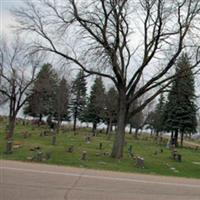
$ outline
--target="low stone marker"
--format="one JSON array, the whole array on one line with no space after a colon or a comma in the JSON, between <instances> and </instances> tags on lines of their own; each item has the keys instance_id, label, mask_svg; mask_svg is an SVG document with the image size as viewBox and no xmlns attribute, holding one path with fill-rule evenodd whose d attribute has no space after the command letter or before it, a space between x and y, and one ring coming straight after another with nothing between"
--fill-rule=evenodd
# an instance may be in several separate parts
<instances>
[{"instance_id":1,"label":"low stone marker","mask_svg":"<svg viewBox=\"0 0 200 200\"><path fill-rule=\"evenodd\" d=\"M90 135L89 137L88 135L85 139L86 143L90 143L91 141Z\"/></svg>"},{"instance_id":2,"label":"low stone marker","mask_svg":"<svg viewBox=\"0 0 200 200\"><path fill-rule=\"evenodd\" d=\"M85 151L83 151L81 155L81 160L86 160L87 152Z\"/></svg>"},{"instance_id":3,"label":"low stone marker","mask_svg":"<svg viewBox=\"0 0 200 200\"><path fill-rule=\"evenodd\" d=\"M72 145L70 146L66 149L66 152L71 153L73 153L74 149L74 146Z\"/></svg>"},{"instance_id":4,"label":"low stone marker","mask_svg":"<svg viewBox=\"0 0 200 200\"><path fill-rule=\"evenodd\" d=\"M102 141L100 144L99 142L99 149L102 150L103 146L103 145Z\"/></svg>"},{"instance_id":5,"label":"low stone marker","mask_svg":"<svg viewBox=\"0 0 200 200\"><path fill-rule=\"evenodd\" d=\"M110 153L108 152L104 152L103 155L106 156L110 156Z\"/></svg>"},{"instance_id":6,"label":"low stone marker","mask_svg":"<svg viewBox=\"0 0 200 200\"><path fill-rule=\"evenodd\" d=\"M5 153L7 154L11 154L12 152L12 148L13 144L12 146L12 140L8 140L6 144L6 149Z\"/></svg>"},{"instance_id":7,"label":"low stone marker","mask_svg":"<svg viewBox=\"0 0 200 200\"><path fill-rule=\"evenodd\" d=\"M49 160L51 157L51 152L46 152L45 154L46 160Z\"/></svg>"},{"instance_id":8,"label":"low stone marker","mask_svg":"<svg viewBox=\"0 0 200 200\"><path fill-rule=\"evenodd\" d=\"M25 138L31 137L31 133L27 132L29 131L24 131L22 134L24 139L27 139Z\"/></svg>"},{"instance_id":9,"label":"low stone marker","mask_svg":"<svg viewBox=\"0 0 200 200\"><path fill-rule=\"evenodd\" d=\"M143 158L139 156L137 156L136 159L136 167L140 168L144 168L144 158Z\"/></svg>"},{"instance_id":10,"label":"low stone marker","mask_svg":"<svg viewBox=\"0 0 200 200\"><path fill-rule=\"evenodd\" d=\"M178 153L176 149L172 149L172 154L171 152L172 156L172 159L180 162L182 161L182 155Z\"/></svg>"},{"instance_id":11,"label":"low stone marker","mask_svg":"<svg viewBox=\"0 0 200 200\"><path fill-rule=\"evenodd\" d=\"M133 147L134 146L130 145L128 147L128 152L129 156L133 157Z\"/></svg>"},{"instance_id":12,"label":"low stone marker","mask_svg":"<svg viewBox=\"0 0 200 200\"><path fill-rule=\"evenodd\" d=\"M32 156L28 156L26 159L29 161L33 161L33 157Z\"/></svg>"},{"instance_id":13,"label":"low stone marker","mask_svg":"<svg viewBox=\"0 0 200 200\"><path fill-rule=\"evenodd\" d=\"M52 138L52 145L55 145L56 143L56 135L53 135Z\"/></svg>"},{"instance_id":14,"label":"low stone marker","mask_svg":"<svg viewBox=\"0 0 200 200\"><path fill-rule=\"evenodd\" d=\"M13 149L18 149L22 147L22 145L20 144L13 144Z\"/></svg>"}]
</instances>

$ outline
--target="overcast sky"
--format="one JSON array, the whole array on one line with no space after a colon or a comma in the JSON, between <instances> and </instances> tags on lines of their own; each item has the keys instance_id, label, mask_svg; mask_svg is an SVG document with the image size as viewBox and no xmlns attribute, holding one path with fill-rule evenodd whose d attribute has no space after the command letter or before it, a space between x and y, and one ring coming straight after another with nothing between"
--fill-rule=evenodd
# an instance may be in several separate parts
<instances>
[{"instance_id":1,"label":"overcast sky","mask_svg":"<svg viewBox=\"0 0 200 200\"><path fill-rule=\"evenodd\" d=\"M15 24L15 21L10 12L10 9L16 8L21 6L22 5L24 0L0 0L0 37L5 36L8 38L9 37L11 37L11 30L10 26ZM198 96L199 95L200 95L199 89L200 81L198 78L196 83L198 86L196 90ZM32 1L30 0L25 0L28 1ZM199 100L198 103L200 106ZM0 108L0 112L1 114L1 110Z\"/></svg>"},{"instance_id":2,"label":"overcast sky","mask_svg":"<svg viewBox=\"0 0 200 200\"><path fill-rule=\"evenodd\" d=\"M16 7L18 7L23 4L23 0L0 0L0 28L1 36L3 35L7 37L11 36L10 35L10 26L13 25L14 25L15 21L14 23L14 18L12 16L10 12L10 9L12 9Z\"/></svg>"}]
</instances>

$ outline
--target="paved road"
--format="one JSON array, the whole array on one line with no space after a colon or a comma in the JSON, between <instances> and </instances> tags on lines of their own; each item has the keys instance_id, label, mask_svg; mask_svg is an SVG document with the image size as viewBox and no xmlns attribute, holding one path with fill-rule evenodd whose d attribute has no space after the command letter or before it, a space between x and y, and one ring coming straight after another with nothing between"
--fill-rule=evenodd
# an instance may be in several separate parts
<instances>
[{"instance_id":1,"label":"paved road","mask_svg":"<svg viewBox=\"0 0 200 200\"><path fill-rule=\"evenodd\" d=\"M6 161L0 160L0 200L189 200L200 200L200 180L157 176L144 175L125 173L121 173L104 171L100 171L66 167L52 166L41 164L26 163L11 161Z\"/></svg>"}]
</instances>

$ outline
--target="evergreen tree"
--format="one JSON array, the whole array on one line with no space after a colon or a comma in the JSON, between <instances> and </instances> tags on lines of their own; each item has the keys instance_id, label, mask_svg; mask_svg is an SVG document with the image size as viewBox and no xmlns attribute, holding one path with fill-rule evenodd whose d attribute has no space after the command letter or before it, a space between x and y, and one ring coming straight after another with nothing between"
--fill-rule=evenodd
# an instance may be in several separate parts
<instances>
[{"instance_id":1,"label":"evergreen tree","mask_svg":"<svg viewBox=\"0 0 200 200\"><path fill-rule=\"evenodd\" d=\"M73 116L74 122L73 128L74 132L76 129L76 125L77 119L82 120L82 117L83 111L86 105L86 90L87 92L86 84L87 84L85 79L84 72L81 70L77 75L77 76L73 83L72 90L72 99L71 108Z\"/></svg>"},{"instance_id":2,"label":"evergreen tree","mask_svg":"<svg viewBox=\"0 0 200 200\"><path fill-rule=\"evenodd\" d=\"M41 122L42 116L53 115L55 112L55 108L56 94L56 90L58 82L58 77L56 73L51 64L44 64L41 69L37 76L37 78L31 91L31 93L27 103L24 110L24 113L34 117L39 117Z\"/></svg>"},{"instance_id":3,"label":"evergreen tree","mask_svg":"<svg viewBox=\"0 0 200 200\"><path fill-rule=\"evenodd\" d=\"M160 132L164 130L165 126L164 124L164 120L165 104L165 99L163 93L161 93L158 104L157 104L154 112L153 127L156 133L156 138L158 137Z\"/></svg>"},{"instance_id":4,"label":"evergreen tree","mask_svg":"<svg viewBox=\"0 0 200 200\"><path fill-rule=\"evenodd\" d=\"M137 140L138 136L138 132L140 128L141 129L143 125L144 119L143 112L141 111L139 112L129 119L130 125L130 133L132 132L132 128L135 128L135 137Z\"/></svg>"},{"instance_id":5,"label":"evergreen tree","mask_svg":"<svg viewBox=\"0 0 200 200\"><path fill-rule=\"evenodd\" d=\"M69 115L68 111L69 103L69 86L65 78L63 77L60 81L56 91L56 99L54 107L55 105L55 110L54 117L57 119L58 123L58 128L59 128L62 121L65 120L69 120Z\"/></svg>"},{"instance_id":6,"label":"evergreen tree","mask_svg":"<svg viewBox=\"0 0 200 200\"><path fill-rule=\"evenodd\" d=\"M111 87L106 94L105 98L105 102L104 117L105 123L107 123L107 134L111 132L112 126L114 122L115 124L117 120L118 106L118 94L114 87Z\"/></svg>"},{"instance_id":7,"label":"evergreen tree","mask_svg":"<svg viewBox=\"0 0 200 200\"><path fill-rule=\"evenodd\" d=\"M103 113L105 109L105 90L101 77L97 77L91 89L90 96L88 100L87 108L85 110L84 117L84 121L91 122L93 125L93 133L95 136L95 130L96 132L97 125L102 119Z\"/></svg>"},{"instance_id":8,"label":"evergreen tree","mask_svg":"<svg viewBox=\"0 0 200 200\"><path fill-rule=\"evenodd\" d=\"M194 85L194 79L192 71L190 67L191 67L187 54L183 54L180 58L177 65L176 70L176 76L168 96L168 101L166 105L166 107L165 114L166 112L165 121L167 130L172 132L171 136L174 140L175 145L177 146L178 142L178 133L182 134L181 135L181 146L183 143L183 137L184 133L192 133L196 132L197 121L196 118L195 92Z\"/></svg>"}]
</instances>

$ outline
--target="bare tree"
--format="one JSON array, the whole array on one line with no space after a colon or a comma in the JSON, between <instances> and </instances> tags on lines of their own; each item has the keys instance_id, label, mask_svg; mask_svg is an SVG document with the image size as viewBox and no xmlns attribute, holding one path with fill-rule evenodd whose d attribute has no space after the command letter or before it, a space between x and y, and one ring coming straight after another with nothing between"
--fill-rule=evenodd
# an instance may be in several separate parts
<instances>
[{"instance_id":1,"label":"bare tree","mask_svg":"<svg viewBox=\"0 0 200 200\"><path fill-rule=\"evenodd\" d=\"M0 48L0 57L1 61L0 66L0 75L1 79L0 88L0 94L8 100L9 108L8 128L6 137L8 140L12 139L14 131L16 119L17 115L19 111L25 103L29 97L26 94L27 90L29 89L35 78L36 67L37 68L39 64L39 60L34 56L29 56L25 53L24 44L17 37L13 44L7 44L6 42L2 42Z\"/></svg>"},{"instance_id":2,"label":"bare tree","mask_svg":"<svg viewBox=\"0 0 200 200\"><path fill-rule=\"evenodd\" d=\"M111 156L120 159L123 155L123 148L126 122L128 117L128 112L132 116L143 109L150 102L165 88L171 84L173 77L169 72L173 71L174 65L181 52L190 48L193 63L192 67L196 67L199 62L198 51L199 49L196 32L196 28L199 22L196 20L200 10L200 2L197 0L142 0L135 1L131 0L90 0L86 1L78 0L67 0L63 2L56 0L40 0L40 3L27 2L25 7L17 10L15 14L20 24L20 29L36 35L38 41L32 41L32 47L35 52L40 50L52 52L73 63L81 68L87 73L93 75L98 75L112 80L118 90L119 96L119 104L117 130ZM148 98L130 113L129 108L131 104L146 93L149 93Z\"/></svg>"}]
</instances>

